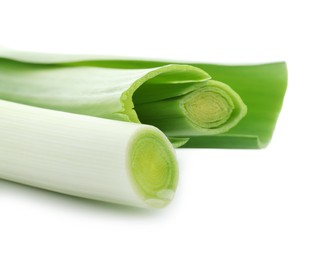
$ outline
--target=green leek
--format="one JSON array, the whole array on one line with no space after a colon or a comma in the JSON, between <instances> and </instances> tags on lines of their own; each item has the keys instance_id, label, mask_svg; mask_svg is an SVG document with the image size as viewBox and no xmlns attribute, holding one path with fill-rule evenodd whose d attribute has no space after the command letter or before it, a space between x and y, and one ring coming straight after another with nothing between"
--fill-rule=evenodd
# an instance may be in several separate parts
<instances>
[{"instance_id":1,"label":"green leek","mask_svg":"<svg viewBox=\"0 0 336 260\"><path fill-rule=\"evenodd\" d=\"M271 139L277 118L280 112L287 84L286 64L282 62L258 65L234 66L194 63L186 63L136 60L123 59L111 57L76 55L58 55L20 52L4 49L0 51L0 87L0 98L12 101L64 111L112 119L149 124L156 126L164 132L176 146L189 147L238 148L258 148L265 147Z\"/></svg>"}]
</instances>

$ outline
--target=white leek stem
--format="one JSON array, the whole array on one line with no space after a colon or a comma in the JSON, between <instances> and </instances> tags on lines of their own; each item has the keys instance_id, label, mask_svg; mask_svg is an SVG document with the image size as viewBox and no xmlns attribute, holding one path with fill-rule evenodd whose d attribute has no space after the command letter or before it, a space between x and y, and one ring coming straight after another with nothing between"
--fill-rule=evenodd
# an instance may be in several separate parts
<instances>
[{"instance_id":1,"label":"white leek stem","mask_svg":"<svg viewBox=\"0 0 336 260\"><path fill-rule=\"evenodd\" d=\"M0 178L66 194L92 199L141 207L162 207L169 203L173 196L177 185L178 173L174 150L167 138L157 128L150 126L91 117L27 106L0 100Z\"/></svg>"}]
</instances>

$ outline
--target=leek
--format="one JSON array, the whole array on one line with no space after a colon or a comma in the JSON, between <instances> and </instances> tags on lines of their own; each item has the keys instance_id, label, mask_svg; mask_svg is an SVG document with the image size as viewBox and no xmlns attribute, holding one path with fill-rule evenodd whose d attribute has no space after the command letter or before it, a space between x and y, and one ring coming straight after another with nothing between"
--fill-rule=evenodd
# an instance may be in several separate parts
<instances>
[{"instance_id":1,"label":"leek","mask_svg":"<svg viewBox=\"0 0 336 260\"><path fill-rule=\"evenodd\" d=\"M187 65L169 65L148 69L115 69L84 66L72 67L60 65L51 65L31 64L5 59L0 59L0 97L5 100L57 110L123 121L149 124L159 127L171 140L175 140L175 146L180 141L199 134L217 134L225 132L236 125L246 113L246 107L240 98L230 87L223 83L211 80L209 75L200 69Z\"/></svg>"},{"instance_id":2,"label":"leek","mask_svg":"<svg viewBox=\"0 0 336 260\"><path fill-rule=\"evenodd\" d=\"M163 133L156 128L151 126L104 119L45 109L0 100L0 178L61 193L97 200L147 208L160 208L165 206L172 200L178 181L178 169L174 149Z\"/></svg>"},{"instance_id":3,"label":"leek","mask_svg":"<svg viewBox=\"0 0 336 260\"><path fill-rule=\"evenodd\" d=\"M282 104L287 84L287 70L284 62L257 65L231 66L214 64L188 63L190 66L177 62L134 60L111 57L76 55L59 55L22 52L0 49L0 82L0 98L38 106L113 119L151 124L160 128L176 146L189 147L240 148L261 148L266 146L271 139ZM118 93L112 90L113 77L117 77L123 74L123 80L128 81ZM114 107L109 104L119 99L128 101ZM50 72L56 71L52 77Z\"/></svg>"}]
</instances>

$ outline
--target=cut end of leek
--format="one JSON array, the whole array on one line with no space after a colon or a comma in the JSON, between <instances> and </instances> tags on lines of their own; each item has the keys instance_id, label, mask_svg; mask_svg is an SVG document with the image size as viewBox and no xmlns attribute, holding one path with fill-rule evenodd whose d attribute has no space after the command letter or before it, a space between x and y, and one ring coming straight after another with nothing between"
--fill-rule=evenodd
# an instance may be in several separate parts
<instances>
[{"instance_id":1,"label":"cut end of leek","mask_svg":"<svg viewBox=\"0 0 336 260\"><path fill-rule=\"evenodd\" d=\"M221 82L211 80L202 83L190 84L186 86L181 86L189 89L188 93L175 97L148 103L136 104L135 109L141 122L156 126L169 137L186 137L204 135L214 135L224 133L238 124L241 119L247 114L247 107L237 93L227 85Z\"/></svg>"},{"instance_id":2,"label":"cut end of leek","mask_svg":"<svg viewBox=\"0 0 336 260\"><path fill-rule=\"evenodd\" d=\"M231 114L233 109L228 103L220 94L214 93L210 91L206 91L202 90L197 93L193 93L193 94L183 105L187 118L196 125L205 128L217 127L227 119Z\"/></svg>"},{"instance_id":3,"label":"cut end of leek","mask_svg":"<svg viewBox=\"0 0 336 260\"><path fill-rule=\"evenodd\" d=\"M178 179L177 176L178 169L173 150L166 149L168 145L166 138L159 132L142 132L136 137L131 146L130 157L131 175L135 185L135 188L144 199L145 203L152 207L159 208L163 207L169 203L173 199L177 184Z\"/></svg>"},{"instance_id":4,"label":"cut end of leek","mask_svg":"<svg viewBox=\"0 0 336 260\"><path fill-rule=\"evenodd\" d=\"M240 96L227 85L221 82L209 80L204 87L188 95L182 100L181 104L187 119L194 125L195 125L202 134L214 135L226 132L237 124L247 113L247 108Z\"/></svg>"}]
</instances>

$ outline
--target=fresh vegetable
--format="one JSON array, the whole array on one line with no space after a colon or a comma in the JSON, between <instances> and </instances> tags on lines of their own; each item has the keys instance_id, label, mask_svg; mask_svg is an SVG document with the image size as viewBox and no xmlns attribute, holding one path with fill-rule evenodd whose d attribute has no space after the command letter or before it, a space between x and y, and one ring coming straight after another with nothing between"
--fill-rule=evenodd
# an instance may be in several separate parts
<instances>
[{"instance_id":1,"label":"fresh vegetable","mask_svg":"<svg viewBox=\"0 0 336 260\"><path fill-rule=\"evenodd\" d=\"M178 181L178 169L173 147L163 133L153 126L110 120L34 107L0 100L0 178L53 191L96 200L149 208L162 208L172 200Z\"/></svg>"},{"instance_id":2,"label":"fresh vegetable","mask_svg":"<svg viewBox=\"0 0 336 260\"><path fill-rule=\"evenodd\" d=\"M0 59L0 98L7 100L47 108L111 119L140 123L150 124L158 127L168 136L176 139L175 144L191 136L224 133L237 124L246 113L246 107L238 95L228 86L223 83L211 80L209 75L198 68L186 65L169 65L148 69L117 69L82 66L46 65L26 63L5 59Z\"/></svg>"},{"instance_id":3,"label":"fresh vegetable","mask_svg":"<svg viewBox=\"0 0 336 260\"><path fill-rule=\"evenodd\" d=\"M112 57L77 55L56 55L13 51L6 49L0 49L0 86L0 98L37 106L113 119L151 124L160 128L176 146L191 147L236 148L258 148L265 147L271 139L278 116L280 112L287 84L287 75L286 64L282 62L269 64L238 66L192 63L188 66L180 62L166 62L123 59Z\"/></svg>"}]
</instances>

